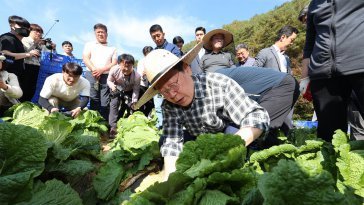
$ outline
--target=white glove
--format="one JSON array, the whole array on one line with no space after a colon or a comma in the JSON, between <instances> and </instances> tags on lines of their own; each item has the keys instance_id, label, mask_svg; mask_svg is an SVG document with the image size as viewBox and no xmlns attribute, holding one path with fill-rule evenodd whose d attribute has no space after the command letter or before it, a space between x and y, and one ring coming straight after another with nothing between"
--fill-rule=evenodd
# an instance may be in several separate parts
<instances>
[{"instance_id":1,"label":"white glove","mask_svg":"<svg viewBox=\"0 0 364 205\"><path fill-rule=\"evenodd\" d=\"M167 181L169 176L169 174L170 174L176 171L176 160L179 158L176 156L168 156L164 157L164 169L163 167L164 174L163 181Z\"/></svg>"},{"instance_id":2,"label":"white glove","mask_svg":"<svg viewBox=\"0 0 364 205\"><path fill-rule=\"evenodd\" d=\"M308 85L310 81L309 77L308 77L301 79L301 80L299 84L299 89L301 93L302 94L306 93Z\"/></svg>"}]
</instances>

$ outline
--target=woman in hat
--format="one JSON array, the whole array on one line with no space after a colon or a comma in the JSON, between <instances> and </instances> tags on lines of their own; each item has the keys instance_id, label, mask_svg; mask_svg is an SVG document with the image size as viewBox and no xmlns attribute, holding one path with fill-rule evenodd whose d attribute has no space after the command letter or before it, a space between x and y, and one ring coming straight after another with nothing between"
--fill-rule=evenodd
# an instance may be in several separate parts
<instances>
[{"instance_id":1,"label":"woman in hat","mask_svg":"<svg viewBox=\"0 0 364 205\"><path fill-rule=\"evenodd\" d=\"M222 49L228 45L233 41L233 37L232 33L226 30L222 29L216 29L207 33L203 38L203 46L208 52L202 57L200 62L200 66L204 72L214 72L218 69L222 67L230 68L228 67L234 67L234 63L232 59L231 54L227 52L223 52Z\"/></svg>"},{"instance_id":2,"label":"woman in hat","mask_svg":"<svg viewBox=\"0 0 364 205\"><path fill-rule=\"evenodd\" d=\"M8 73L8 72L4 70L6 57L4 55L0 55L0 116L2 116L5 110L9 108L13 105L19 102L17 99L21 97L23 93L19 85L18 79L16 75L12 73Z\"/></svg>"},{"instance_id":3,"label":"woman in hat","mask_svg":"<svg viewBox=\"0 0 364 205\"><path fill-rule=\"evenodd\" d=\"M263 133L268 130L269 122L269 117L267 111L247 96L242 88L232 79L224 75L216 73L205 73L192 75L190 64L197 55L203 43L199 43L185 55L181 59L170 52L162 49L158 49L153 51L146 56L145 63L146 76L151 85L135 106L136 110L159 92L165 99L162 105L163 115L163 135L161 139L161 153L164 158L164 179L166 180L171 172L175 172L175 163L179 154L182 150L184 143L188 137L192 139L201 134L206 133L213 133L224 132L237 134L245 141L245 145L249 145Z\"/></svg>"}]
</instances>

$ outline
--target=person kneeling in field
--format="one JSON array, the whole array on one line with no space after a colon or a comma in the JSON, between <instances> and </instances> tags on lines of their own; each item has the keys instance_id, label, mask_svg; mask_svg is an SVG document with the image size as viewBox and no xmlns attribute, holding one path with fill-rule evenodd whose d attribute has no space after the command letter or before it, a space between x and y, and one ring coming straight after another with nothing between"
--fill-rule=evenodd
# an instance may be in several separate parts
<instances>
[{"instance_id":1,"label":"person kneeling in field","mask_svg":"<svg viewBox=\"0 0 364 205\"><path fill-rule=\"evenodd\" d=\"M43 108L47 109L50 113L57 112L62 108L70 112L72 117L77 117L82 109L86 107L88 103L90 94L90 83L86 79L81 76L83 71L81 66L75 63L65 63L62 68L62 73L57 73L47 77L40 93L40 97L38 102Z\"/></svg>"},{"instance_id":2,"label":"person kneeling in field","mask_svg":"<svg viewBox=\"0 0 364 205\"><path fill-rule=\"evenodd\" d=\"M175 164L179 154L183 148L183 143L187 141L187 133L193 138L205 133L217 133L222 132L239 135L245 142L246 147L260 136L268 131L269 125L269 116L266 110L257 103L250 99L241 86L232 79L222 74L206 72L201 74L193 75L190 66L191 62L195 58L203 44L199 43L185 55L181 59L165 49L157 49L148 54L145 59L145 70L147 78L151 85L148 89L135 105L136 110L159 92L165 99L162 104L163 116L163 131L161 153L164 158L164 180L168 179L169 174L176 170Z\"/></svg>"}]
</instances>

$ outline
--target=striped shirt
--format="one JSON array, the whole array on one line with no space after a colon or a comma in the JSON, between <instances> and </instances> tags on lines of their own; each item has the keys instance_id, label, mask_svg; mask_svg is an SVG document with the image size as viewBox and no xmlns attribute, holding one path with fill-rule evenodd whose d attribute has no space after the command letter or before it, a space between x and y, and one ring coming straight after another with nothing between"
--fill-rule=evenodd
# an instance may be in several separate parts
<instances>
[{"instance_id":1,"label":"striped shirt","mask_svg":"<svg viewBox=\"0 0 364 205\"><path fill-rule=\"evenodd\" d=\"M162 106L163 112L163 132L165 139L161 148L162 157L169 156L178 156L182 150L183 144L183 128L184 126L191 135L197 136L204 133L214 133L223 132L227 126L232 124L238 127L253 127L258 128L264 131L268 131L269 121L269 117L267 111L247 96L242 88L232 79L224 75L216 73L207 73L205 74L193 75L195 94L194 98L190 106L186 108L180 106L169 102L165 100Z\"/></svg>"}]
</instances>

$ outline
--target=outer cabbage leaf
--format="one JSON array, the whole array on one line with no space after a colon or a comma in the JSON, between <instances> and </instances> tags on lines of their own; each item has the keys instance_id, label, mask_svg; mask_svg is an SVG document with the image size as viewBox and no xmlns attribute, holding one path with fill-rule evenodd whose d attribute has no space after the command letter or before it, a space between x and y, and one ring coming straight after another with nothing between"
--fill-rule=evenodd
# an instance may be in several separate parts
<instances>
[{"instance_id":1,"label":"outer cabbage leaf","mask_svg":"<svg viewBox=\"0 0 364 205\"><path fill-rule=\"evenodd\" d=\"M17 124L26 125L34 128L38 128L43 124L44 118L48 115L47 111L43 110L34 104L29 102L24 102L15 107L13 114L13 119L12 123Z\"/></svg>"},{"instance_id":2,"label":"outer cabbage leaf","mask_svg":"<svg viewBox=\"0 0 364 205\"><path fill-rule=\"evenodd\" d=\"M127 118L121 118L118 122L118 133L116 137L113 142L109 143L110 149L108 153L102 155L101 158L102 161L106 162L110 160L114 160L118 161L122 163L132 163L137 166L133 166L132 170L129 170L129 174L132 174L139 170L143 169L147 165L149 164L151 160L160 157L160 153L158 143L160 137L155 127L149 127L151 126L150 122L147 117L146 118L142 112L136 112Z\"/></svg>"},{"instance_id":3,"label":"outer cabbage leaf","mask_svg":"<svg viewBox=\"0 0 364 205\"><path fill-rule=\"evenodd\" d=\"M169 176L168 181L160 183L156 183L147 189L142 192L132 195L130 201L125 204L166 204L171 199L174 194L176 199L182 199L185 201L191 201L194 199L192 198L194 191L190 194L191 190L186 192L187 188L193 181L193 179L181 173L175 172ZM197 187L201 187L201 190L204 186L201 181L198 181L194 188L193 186L188 190L200 189ZM175 195L175 194L182 191L188 196L183 196L180 194ZM181 200L179 204L183 204ZM187 203L190 204L192 203Z\"/></svg>"},{"instance_id":4,"label":"outer cabbage leaf","mask_svg":"<svg viewBox=\"0 0 364 205\"><path fill-rule=\"evenodd\" d=\"M87 111L82 111L79 116L76 117L78 118L73 119L70 121L76 130L77 129L81 129L81 130L85 129L95 131L101 133L107 132L108 130L107 124L106 122L99 112L91 110L85 110Z\"/></svg>"},{"instance_id":5,"label":"outer cabbage leaf","mask_svg":"<svg viewBox=\"0 0 364 205\"><path fill-rule=\"evenodd\" d=\"M337 159L336 165L338 168L342 179L342 183L347 186L355 189L355 193L360 196L364 198L364 184L362 179L364 178L364 150L357 150L351 151L351 147L348 142L349 138L346 134L339 130L334 134L333 139L333 143L335 151L338 152L339 156ZM345 187L338 186L341 192L345 191Z\"/></svg>"},{"instance_id":6,"label":"outer cabbage leaf","mask_svg":"<svg viewBox=\"0 0 364 205\"><path fill-rule=\"evenodd\" d=\"M47 171L50 172L56 172L64 174L62 175L77 176L82 176L94 170L96 168L95 167L92 162L83 160L68 160L64 162L60 162L59 164L50 163L50 166L47 166Z\"/></svg>"},{"instance_id":7,"label":"outer cabbage leaf","mask_svg":"<svg viewBox=\"0 0 364 205\"><path fill-rule=\"evenodd\" d=\"M282 144L284 145L273 146L268 149L265 149L261 151L253 153L250 157L250 161L252 162L256 161L259 162L263 162L269 159L270 158L276 158L280 159L283 155L283 157L288 156L292 154L297 151L297 149L294 145L288 144Z\"/></svg>"},{"instance_id":8,"label":"outer cabbage leaf","mask_svg":"<svg viewBox=\"0 0 364 205\"><path fill-rule=\"evenodd\" d=\"M341 204L347 204L346 197L351 197L348 195L344 195L335 190L335 182L331 174L327 171L323 171L319 174L310 177L297 163L287 160L280 160L275 168L269 173L265 173L260 179L258 183L258 187L264 199L264 205L288 204L318 204L322 205ZM354 204L360 204L360 200L356 200Z\"/></svg>"},{"instance_id":9,"label":"outer cabbage leaf","mask_svg":"<svg viewBox=\"0 0 364 205\"><path fill-rule=\"evenodd\" d=\"M206 190L203 195L201 199L198 204L203 205L217 204L221 205L230 204L238 204L239 201L238 198L229 196L222 192L218 190Z\"/></svg>"},{"instance_id":10,"label":"outer cabbage leaf","mask_svg":"<svg viewBox=\"0 0 364 205\"><path fill-rule=\"evenodd\" d=\"M157 121L148 119L142 112L138 111L136 112L135 112L127 118L122 118L117 122L118 132L119 133L126 132L124 131L129 131L133 128L137 126L144 126L152 128L157 131L156 127L155 126L156 122Z\"/></svg>"},{"instance_id":11,"label":"outer cabbage leaf","mask_svg":"<svg viewBox=\"0 0 364 205\"><path fill-rule=\"evenodd\" d=\"M240 168L244 164L244 160L246 155L246 149L243 141L239 136L233 135L227 135L221 133L217 134L207 134L201 135L197 137L196 141L190 141L185 144L183 150L180 154L176 164L177 171L184 173L184 172L189 173L191 177L201 176L217 171L232 170L230 169Z\"/></svg>"},{"instance_id":12,"label":"outer cabbage leaf","mask_svg":"<svg viewBox=\"0 0 364 205\"><path fill-rule=\"evenodd\" d=\"M42 124L39 128L45 135L47 140L52 143L55 144L61 144L72 131L73 129L72 125L68 120L68 119L64 117L65 116L59 113L53 113L52 115L48 116L45 117L45 119Z\"/></svg>"},{"instance_id":13,"label":"outer cabbage leaf","mask_svg":"<svg viewBox=\"0 0 364 205\"><path fill-rule=\"evenodd\" d=\"M298 147L299 146L304 145L306 144L306 140L316 140L317 138L317 134L316 136L317 129L315 128L297 128L299 129L295 129L291 130L288 136L288 141L294 145Z\"/></svg>"},{"instance_id":14,"label":"outer cabbage leaf","mask_svg":"<svg viewBox=\"0 0 364 205\"><path fill-rule=\"evenodd\" d=\"M93 181L93 185L97 194L97 197L104 200L109 200L114 197L115 194L125 173L125 171L122 165L115 161L110 161L100 168L97 174L94 178Z\"/></svg>"},{"instance_id":15,"label":"outer cabbage leaf","mask_svg":"<svg viewBox=\"0 0 364 205\"><path fill-rule=\"evenodd\" d=\"M21 203L17 205L47 205L51 204L58 205L82 205L82 202L77 192L71 188L71 187L68 183L67 185L60 181L55 179L48 181L46 181L44 185L42 182L38 182L36 185L34 189L34 194L30 201Z\"/></svg>"},{"instance_id":16,"label":"outer cabbage leaf","mask_svg":"<svg viewBox=\"0 0 364 205\"><path fill-rule=\"evenodd\" d=\"M71 155L77 158L83 155L87 155L92 156L96 158L100 154L101 148L99 136L99 133L95 132L96 131L84 130L75 130L75 128L69 136L68 134L68 136L62 144L63 146L68 148L72 150Z\"/></svg>"},{"instance_id":17,"label":"outer cabbage leaf","mask_svg":"<svg viewBox=\"0 0 364 205\"><path fill-rule=\"evenodd\" d=\"M47 153L47 146L46 141L42 133L33 128L27 126L10 124L11 123L0 123L0 198L0 202L10 201L15 199L22 200L22 198L18 196L25 193L22 192L29 192L32 184L33 178L41 174L44 169L44 163Z\"/></svg>"}]
</instances>

